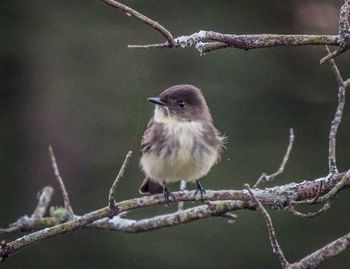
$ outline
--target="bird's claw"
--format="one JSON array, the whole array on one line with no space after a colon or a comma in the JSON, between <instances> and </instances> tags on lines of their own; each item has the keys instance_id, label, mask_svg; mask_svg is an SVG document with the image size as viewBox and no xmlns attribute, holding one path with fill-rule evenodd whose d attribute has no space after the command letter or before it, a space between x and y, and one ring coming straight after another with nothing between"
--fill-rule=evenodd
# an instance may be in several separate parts
<instances>
[{"instance_id":1,"label":"bird's claw","mask_svg":"<svg viewBox=\"0 0 350 269\"><path fill-rule=\"evenodd\" d=\"M164 193L163 191L166 205L168 205L169 207L170 203L170 197L175 201L176 201L175 197L172 193L167 190L167 188L164 188Z\"/></svg>"},{"instance_id":2,"label":"bird's claw","mask_svg":"<svg viewBox=\"0 0 350 269\"><path fill-rule=\"evenodd\" d=\"M198 180L195 182L197 183L197 187L195 193L194 192L194 197L196 196L199 191L200 193L202 201L203 199L203 194L206 194L206 191L202 186Z\"/></svg>"}]
</instances>

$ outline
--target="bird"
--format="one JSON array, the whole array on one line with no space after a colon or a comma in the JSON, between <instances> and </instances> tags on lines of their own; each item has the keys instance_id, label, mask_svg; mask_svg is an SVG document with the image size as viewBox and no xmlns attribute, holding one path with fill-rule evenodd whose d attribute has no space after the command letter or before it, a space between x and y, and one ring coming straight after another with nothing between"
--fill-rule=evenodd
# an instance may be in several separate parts
<instances>
[{"instance_id":1,"label":"bird","mask_svg":"<svg viewBox=\"0 0 350 269\"><path fill-rule=\"evenodd\" d=\"M172 86L161 92L159 96L146 99L155 105L154 114L149 121L146 129L142 138L140 150L141 156L140 165L145 175L145 177L139 189L140 194L153 194L164 193L165 202L169 205L171 196L175 202L174 196L167 190L167 184L183 180L187 182L195 182L197 186L194 196L200 191L201 199L206 192L199 181L199 179L208 174L213 165L220 159L220 155L224 147L225 138L213 124L213 120L205 99L200 89L192 85L185 84Z\"/></svg>"}]
</instances>

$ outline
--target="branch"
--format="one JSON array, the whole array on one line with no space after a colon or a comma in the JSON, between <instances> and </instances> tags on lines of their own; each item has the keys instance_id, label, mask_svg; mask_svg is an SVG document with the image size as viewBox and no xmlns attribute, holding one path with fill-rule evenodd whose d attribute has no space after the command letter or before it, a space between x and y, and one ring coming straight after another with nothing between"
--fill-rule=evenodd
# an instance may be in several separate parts
<instances>
[{"instance_id":1,"label":"branch","mask_svg":"<svg viewBox=\"0 0 350 269\"><path fill-rule=\"evenodd\" d=\"M282 250L279 245L274 229L270 215L268 213L261 203L256 197L248 184L245 184L246 189L247 188L250 195L252 199L257 206L257 209L264 217L268 231L273 252L277 255L282 266L282 268L286 268L289 264L284 255Z\"/></svg>"},{"instance_id":2,"label":"branch","mask_svg":"<svg viewBox=\"0 0 350 269\"><path fill-rule=\"evenodd\" d=\"M148 219L136 220L125 219L121 217L117 216L112 219L107 219L107 218L96 221L88 226L86 228L92 228L105 229L113 231L119 231L129 233L136 233L147 232L177 225L184 224L198 220L204 219L213 216L221 216L229 211L243 209L243 201L224 201L222 202L209 202L205 205L198 206L184 210L179 210L173 213L153 217Z\"/></svg>"},{"instance_id":3,"label":"branch","mask_svg":"<svg viewBox=\"0 0 350 269\"><path fill-rule=\"evenodd\" d=\"M289 141L288 146L286 152L284 156L281 164L277 171L273 173L270 175L268 175L265 173L262 174L254 185L253 188L257 188L258 187L263 183L271 181L276 177L282 174L284 170L286 164L289 158L290 153L292 149L294 140L294 133L292 127L289 132Z\"/></svg>"},{"instance_id":4,"label":"branch","mask_svg":"<svg viewBox=\"0 0 350 269\"><path fill-rule=\"evenodd\" d=\"M327 55L320 60L321 64L334 58L340 55L346 51L350 48L350 0L345 0L343 5L340 10L339 21L339 49L332 52L328 51L328 55Z\"/></svg>"},{"instance_id":5,"label":"branch","mask_svg":"<svg viewBox=\"0 0 350 269\"><path fill-rule=\"evenodd\" d=\"M295 46L318 45L324 45L339 46L340 44L337 35L302 35L264 34L238 35L232 34L224 34L212 31L206 31L202 30L198 32L187 36L181 36L174 39L174 44L170 47L167 43L140 45L129 45L128 48L141 48L145 49L152 48L178 48L195 47L200 53L200 55L204 55L209 52L220 49L227 48L234 48L248 50L252 49L265 48L284 46Z\"/></svg>"},{"instance_id":6,"label":"branch","mask_svg":"<svg viewBox=\"0 0 350 269\"><path fill-rule=\"evenodd\" d=\"M63 196L64 206L72 219L74 217L74 213L72 208L70 204L70 199L69 201L68 193L66 189L62 178L61 178L54 153L52 148L50 144L49 147L49 154L51 159L52 165L52 167L54 171L55 176L60 188L62 196Z\"/></svg>"},{"instance_id":7,"label":"branch","mask_svg":"<svg viewBox=\"0 0 350 269\"><path fill-rule=\"evenodd\" d=\"M87 225L99 220L118 215L119 213L165 203L164 194L155 195L132 199L119 202L115 204L115 209L111 212L109 206L88 213L80 217L76 216L73 220L45 229L35 232L29 234L8 243L0 247L0 257L4 258L20 250L41 240L46 239L71 231L86 227ZM344 172L310 181L304 181L300 183L292 183L271 188L253 190L255 197L265 206L276 209L280 209L287 208L289 201L298 201L313 198L319 191L319 185L322 181L324 186L320 194L325 194L334 188L337 183L343 179ZM255 205L251 204L251 199L249 193L245 190L227 190L213 191L207 190L205 200L210 201L221 201L227 207L227 211L247 209L255 209ZM176 201L199 201L194 196L195 191L173 192ZM350 181L347 177L346 183L341 186L341 190L350 188ZM154 224L154 229L169 226L164 224L166 222L160 222L158 226ZM232 201L232 208L228 207L227 201ZM174 217L182 215L180 210ZM224 214L225 210L219 212ZM181 224L181 222L173 224ZM198 219L195 218L190 221Z\"/></svg>"},{"instance_id":8,"label":"branch","mask_svg":"<svg viewBox=\"0 0 350 269\"><path fill-rule=\"evenodd\" d=\"M164 27L157 22L153 20L133 9L125 5L113 0L101 0L104 2L108 5L118 9L122 11L124 13L129 16L132 16L136 18L144 23L148 25L160 33L166 38L167 42L167 47L172 47L174 42L172 34Z\"/></svg>"},{"instance_id":9,"label":"branch","mask_svg":"<svg viewBox=\"0 0 350 269\"><path fill-rule=\"evenodd\" d=\"M194 47L203 55L208 52L218 49L229 47L247 50L251 49L266 48L282 46L292 46L315 45L322 45L326 44L335 46L339 45L337 36L327 35L293 35L271 34L258 34L246 35L224 34L212 31L200 31L188 36L182 36L174 39L175 44L174 47ZM210 43L214 40L214 44Z\"/></svg>"},{"instance_id":10,"label":"branch","mask_svg":"<svg viewBox=\"0 0 350 269\"><path fill-rule=\"evenodd\" d=\"M247 50L252 49L285 46L327 45L338 46L339 49L323 58L320 63L322 63L334 57L339 55L349 49L350 45L350 32L349 28L350 6L350 0L345 0L344 4L341 8L339 22L339 30L338 35L302 35L264 34L241 35L229 34L224 34L212 31L200 31L191 35L181 36L174 38L172 34L163 26L133 9L113 0L102 0L107 4L118 9L127 14L135 17L142 22L150 26L154 29L159 32L165 37L167 41L163 43L140 45L129 45L128 48L177 48L194 47L203 55L214 50L226 48L235 48Z\"/></svg>"},{"instance_id":11,"label":"branch","mask_svg":"<svg viewBox=\"0 0 350 269\"><path fill-rule=\"evenodd\" d=\"M292 264L289 264L285 257L281 248L280 247L276 237L271 218L267 211L261 203L256 197L254 193L250 188L248 184L245 184L246 187L253 200L257 205L257 210L264 216L269 234L272 247L274 253L276 253L280 261L282 268L291 269L311 269L316 268L330 258L335 256L339 254L350 247L350 233L347 234L330 243L309 255L305 257L299 261Z\"/></svg>"},{"instance_id":12,"label":"branch","mask_svg":"<svg viewBox=\"0 0 350 269\"><path fill-rule=\"evenodd\" d=\"M47 186L43 188L43 190L39 193L38 194L38 202L36 207L32 215L33 218L42 218L45 214L51 201L53 193L53 188L49 186Z\"/></svg>"},{"instance_id":13,"label":"branch","mask_svg":"<svg viewBox=\"0 0 350 269\"><path fill-rule=\"evenodd\" d=\"M109 193L109 200L108 198L110 208L113 209L115 205L115 194L119 180L123 177L126 166L132 154L132 151L129 151L126 156L124 161L118 173L116 178L111 187Z\"/></svg>"},{"instance_id":14,"label":"branch","mask_svg":"<svg viewBox=\"0 0 350 269\"><path fill-rule=\"evenodd\" d=\"M329 154L328 158L329 162L329 172L332 173L336 173L338 170L336 164L336 139L337 131L342 119L345 103L345 92L346 86L338 68L333 58L332 60L331 58L330 63L331 67L336 77L338 84L338 102L336 112L333 121L332 120L329 136ZM326 51L330 54L330 51L328 47L326 47Z\"/></svg>"},{"instance_id":15,"label":"branch","mask_svg":"<svg viewBox=\"0 0 350 269\"><path fill-rule=\"evenodd\" d=\"M316 251L297 262L292 264L287 268L289 269L309 269L316 268L327 260L339 254L350 247L350 233L347 234L328 244L322 248Z\"/></svg>"}]
</instances>

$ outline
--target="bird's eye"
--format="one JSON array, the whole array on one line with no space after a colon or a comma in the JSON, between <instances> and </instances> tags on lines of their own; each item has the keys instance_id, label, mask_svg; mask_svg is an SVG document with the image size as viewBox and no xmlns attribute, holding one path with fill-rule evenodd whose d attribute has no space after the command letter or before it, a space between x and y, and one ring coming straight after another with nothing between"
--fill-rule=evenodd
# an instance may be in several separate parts
<instances>
[{"instance_id":1,"label":"bird's eye","mask_svg":"<svg viewBox=\"0 0 350 269\"><path fill-rule=\"evenodd\" d=\"M177 101L177 103L178 107L182 108L182 109L186 107L186 103L184 101L181 100Z\"/></svg>"}]
</instances>

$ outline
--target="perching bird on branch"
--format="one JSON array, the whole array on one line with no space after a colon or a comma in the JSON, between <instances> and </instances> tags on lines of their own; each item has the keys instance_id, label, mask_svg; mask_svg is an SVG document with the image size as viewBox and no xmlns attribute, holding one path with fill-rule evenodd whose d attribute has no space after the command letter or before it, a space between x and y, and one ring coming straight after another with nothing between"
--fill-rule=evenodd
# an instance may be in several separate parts
<instances>
[{"instance_id":1,"label":"perching bird on branch","mask_svg":"<svg viewBox=\"0 0 350 269\"><path fill-rule=\"evenodd\" d=\"M200 192L202 198L205 191L198 180L209 172L211 168L217 161L223 148L224 138L214 126L212 118L204 97L199 89L191 85L177 85L169 88L162 92L159 97L148 98L147 100L155 104L154 116L150 120L148 124L141 143L141 152L142 156L140 162L142 168L146 176L141 185L139 192L142 194L154 194L163 192L167 203L169 204L171 194L166 187L167 183L183 180L190 182L196 182L197 186L196 194Z\"/></svg>"}]
</instances>

